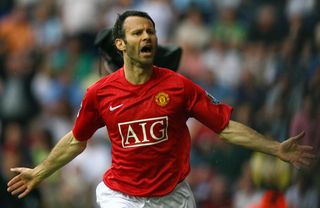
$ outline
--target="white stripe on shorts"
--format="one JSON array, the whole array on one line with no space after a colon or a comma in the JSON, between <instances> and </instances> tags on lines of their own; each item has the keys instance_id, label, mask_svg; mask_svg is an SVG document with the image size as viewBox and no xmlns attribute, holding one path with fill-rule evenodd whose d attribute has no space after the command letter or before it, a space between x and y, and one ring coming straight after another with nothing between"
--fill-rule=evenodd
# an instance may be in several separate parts
<instances>
[{"instance_id":1,"label":"white stripe on shorts","mask_svg":"<svg viewBox=\"0 0 320 208\"><path fill-rule=\"evenodd\" d=\"M185 180L177 185L175 189L169 194L165 196L159 197L140 197L130 196L117 191L112 190L108 187L102 182L98 184L96 191L97 202L101 208L196 208L195 202L193 194L189 185Z\"/></svg>"}]
</instances>

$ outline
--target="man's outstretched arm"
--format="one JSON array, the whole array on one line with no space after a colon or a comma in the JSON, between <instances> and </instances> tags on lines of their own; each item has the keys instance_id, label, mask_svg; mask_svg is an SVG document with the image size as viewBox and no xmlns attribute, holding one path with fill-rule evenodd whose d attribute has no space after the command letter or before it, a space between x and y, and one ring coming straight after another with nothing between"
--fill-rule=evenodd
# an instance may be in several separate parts
<instances>
[{"instance_id":1,"label":"man's outstretched arm","mask_svg":"<svg viewBox=\"0 0 320 208\"><path fill-rule=\"evenodd\" d=\"M43 180L52 174L57 170L68 163L83 151L86 147L86 141L83 142L76 140L71 131L61 138L61 139L55 146L45 160L33 169L21 167L14 168L10 169L17 174L14 178L9 181L7 191L14 195L20 194L17 197L21 198L25 196L37 185Z\"/></svg>"},{"instance_id":2,"label":"man's outstretched arm","mask_svg":"<svg viewBox=\"0 0 320 208\"><path fill-rule=\"evenodd\" d=\"M302 145L298 144L299 139L304 136L304 132L301 133L282 142L281 143L277 141L267 137L244 125L240 123L234 121L230 121L228 125L219 135L221 138L230 143L238 145L257 151L276 156L285 161L289 162L297 168L305 166L309 166L315 158L315 156L312 152L313 147L306 145Z\"/></svg>"}]
</instances>

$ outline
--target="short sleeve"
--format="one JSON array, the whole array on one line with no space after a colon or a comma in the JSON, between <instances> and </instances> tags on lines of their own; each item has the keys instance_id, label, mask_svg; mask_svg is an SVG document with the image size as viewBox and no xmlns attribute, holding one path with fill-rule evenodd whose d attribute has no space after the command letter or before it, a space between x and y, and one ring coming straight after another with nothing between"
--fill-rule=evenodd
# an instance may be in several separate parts
<instances>
[{"instance_id":1,"label":"short sleeve","mask_svg":"<svg viewBox=\"0 0 320 208\"><path fill-rule=\"evenodd\" d=\"M190 80L186 78L183 78L185 92L185 97L187 105L187 109L189 116L196 119L216 133L220 133L228 124L231 116L232 107L226 104L221 103L215 98L199 86L194 83Z\"/></svg>"},{"instance_id":2,"label":"short sleeve","mask_svg":"<svg viewBox=\"0 0 320 208\"><path fill-rule=\"evenodd\" d=\"M76 139L82 141L87 140L92 137L96 130L104 126L105 126L105 124L99 113L96 102L96 92L94 88L88 88L88 89L82 101L81 106L79 111L72 131Z\"/></svg>"}]
</instances>

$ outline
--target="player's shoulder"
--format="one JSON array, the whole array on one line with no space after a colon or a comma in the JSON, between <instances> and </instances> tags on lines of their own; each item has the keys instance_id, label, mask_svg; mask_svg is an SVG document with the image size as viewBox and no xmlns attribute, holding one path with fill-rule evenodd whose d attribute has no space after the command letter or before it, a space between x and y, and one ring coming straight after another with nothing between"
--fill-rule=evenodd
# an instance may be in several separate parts
<instances>
[{"instance_id":1,"label":"player's shoulder","mask_svg":"<svg viewBox=\"0 0 320 208\"><path fill-rule=\"evenodd\" d=\"M157 74L160 76L168 79L168 78L172 79L176 79L176 81L185 79L185 77L179 73L172 70L171 69L157 66L154 66L154 68Z\"/></svg>"},{"instance_id":2,"label":"player's shoulder","mask_svg":"<svg viewBox=\"0 0 320 208\"><path fill-rule=\"evenodd\" d=\"M101 78L88 87L88 90L97 90L103 88L108 85L109 85L115 81L119 79L120 75L120 73L121 69L118 70Z\"/></svg>"},{"instance_id":3,"label":"player's shoulder","mask_svg":"<svg viewBox=\"0 0 320 208\"><path fill-rule=\"evenodd\" d=\"M192 80L186 77L182 74L178 72L176 72L167 68L159 67L155 67L157 71L158 75L159 73L161 77L169 82L174 83L183 87L186 85L191 85L195 84Z\"/></svg>"}]
</instances>

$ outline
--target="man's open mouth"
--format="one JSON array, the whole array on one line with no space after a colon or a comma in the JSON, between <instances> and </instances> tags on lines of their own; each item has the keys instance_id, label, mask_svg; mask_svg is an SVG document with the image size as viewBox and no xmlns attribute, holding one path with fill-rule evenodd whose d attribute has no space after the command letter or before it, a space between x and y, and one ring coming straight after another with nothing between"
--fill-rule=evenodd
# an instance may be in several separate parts
<instances>
[{"instance_id":1,"label":"man's open mouth","mask_svg":"<svg viewBox=\"0 0 320 208\"><path fill-rule=\"evenodd\" d=\"M151 45L145 45L147 46L143 46L141 49L141 53L146 54L151 54L153 50L153 49Z\"/></svg>"}]
</instances>

